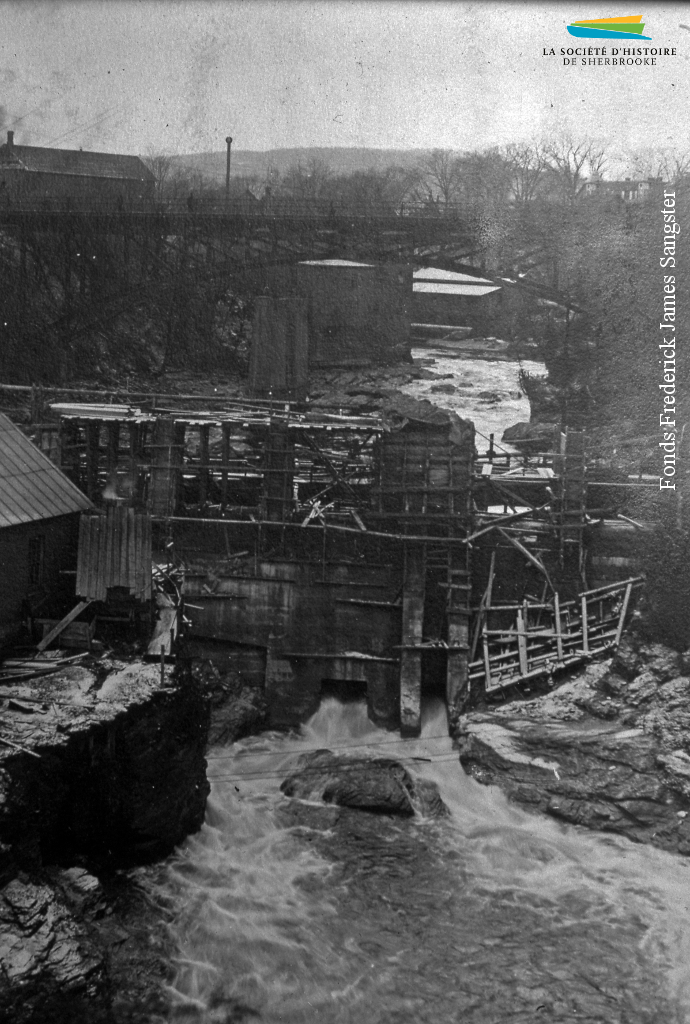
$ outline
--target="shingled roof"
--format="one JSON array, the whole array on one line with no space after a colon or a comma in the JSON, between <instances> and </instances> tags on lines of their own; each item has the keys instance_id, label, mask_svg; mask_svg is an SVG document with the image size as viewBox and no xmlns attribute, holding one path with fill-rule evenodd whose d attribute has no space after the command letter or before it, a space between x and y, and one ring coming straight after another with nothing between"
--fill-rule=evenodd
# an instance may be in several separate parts
<instances>
[{"instance_id":1,"label":"shingled roof","mask_svg":"<svg viewBox=\"0 0 690 1024\"><path fill-rule=\"evenodd\" d=\"M0 414L0 528L38 521L85 510L93 507L88 498L70 481L66 475L43 454L4 414Z\"/></svg>"},{"instance_id":2,"label":"shingled roof","mask_svg":"<svg viewBox=\"0 0 690 1024\"><path fill-rule=\"evenodd\" d=\"M123 180L154 181L153 175L138 156L93 152L78 150L64 150L30 146L3 144L0 148L0 165L6 168L10 167L31 172L40 172L75 176L100 177Z\"/></svg>"}]
</instances>

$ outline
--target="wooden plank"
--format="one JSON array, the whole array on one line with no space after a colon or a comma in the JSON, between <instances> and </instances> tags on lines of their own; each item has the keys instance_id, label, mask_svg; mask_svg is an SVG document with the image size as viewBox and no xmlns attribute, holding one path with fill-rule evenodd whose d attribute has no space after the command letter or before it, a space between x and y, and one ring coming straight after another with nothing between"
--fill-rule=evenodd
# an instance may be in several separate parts
<instances>
[{"instance_id":1,"label":"wooden plank","mask_svg":"<svg viewBox=\"0 0 690 1024\"><path fill-rule=\"evenodd\" d=\"M595 589L583 592L580 596L590 597L594 595L604 594L610 591L621 590L629 584L633 585L638 585L644 583L644 577L640 576L636 576L607 584Z\"/></svg>"},{"instance_id":2,"label":"wooden plank","mask_svg":"<svg viewBox=\"0 0 690 1024\"><path fill-rule=\"evenodd\" d=\"M531 508L525 511L502 515L493 522L472 534L468 537L466 542L470 544L480 536L498 527L499 525L510 522L514 522L525 517L532 515L536 512L544 511L551 505L550 501L536 508Z\"/></svg>"},{"instance_id":3,"label":"wooden plank","mask_svg":"<svg viewBox=\"0 0 690 1024\"><path fill-rule=\"evenodd\" d=\"M112 530L108 514L103 521L102 528L104 532L103 542L103 560L99 559L99 577L100 585L105 591L110 586L110 582L112 575Z\"/></svg>"},{"instance_id":4,"label":"wooden plank","mask_svg":"<svg viewBox=\"0 0 690 1024\"><path fill-rule=\"evenodd\" d=\"M88 581L88 576L89 558L91 538L91 516L82 515L80 518L78 544L77 573L75 584L75 591L78 596L89 596Z\"/></svg>"},{"instance_id":5,"label":"wooden plank","mask_svg":"<svg viewBox=\"0 0 690 1024\"><path fill-rule=\"evenodd\" d=\"M89 532L85 554L85 574L83 590L78 593L80 597L97 597L98 564L100 545L100 516L90 516Z\"/></svg>"},{"instance_id":6,"label":"wooden plank","mask_svg":"<svg viewBox=\"0 0 690 1024\"><path fill-rule=\"evenodd\" d=\"M94 501L97 497L99 459L99 437L100 431L98 422L91 421L86 423L85 429L86 439L86 489L88 497Z\"/></svg>"},{"instance_id":7,"label":"wooden plank","mask_svg":"<svg viewBox=\"0 0 690 1024\"><path fill-rule=\"evenodd\" d=\"M225 423L222 428L222 452L221 459L222 463L221 480L221 507L227 506L228 486L228 466L230 459L230 427Z\"/></svg>"},{"instance_id":8,"label":"wooden plank","mask_svg":"<svg viewBox=\"0 0 690 1024\"><path fill-rule=\"evenodd\" d=\"M526 629L526 622L524 608L517 612L517 640L520 671L522 675L526 675L529 670L528 665L527 651L525 631Z\"/></svg>"},{"instance_id":9,"label":"wooden plank","mask_svg":"<svg viewBox=\"0 0 690 1024\"><path fill-rule=\"evenodd\" d=\"M106 523L107 539L107 556L104 582L106 589L112 587L114 575L113 570L115 539L115 534L113 516L113 508L108 508Z\"/></svg>"},{"instance_id":10,"label":"wooden plank","mask_svg":"<svg viewBox=\"0 0 690 1024\"><path fill-rule=\"evenodd\" d=\"M560 604L560 600L558 592L554 592L554 621L556 636L556 642L557 656L559 661L563 661L563 643Z\"/></svg>"},{"instance_id":11,"label":"wooden plank","mask_svg":"<svg viewBox=\"0 0 690 1024\"><path fill-rule=\"evenodd\" d=\"M118 508L119 524L119 531L120 535L118 548L119 558L119 565L118 569L119 585L124 588L128 588L129 584L128 581L129 575L128 568L129 564L128 559L128 524L127 511L125 507Z\"/></svg>"},{"instance_id":12,"label":"wooden plank","mask_svg":"<svg viewBox=\"0 0 690 1024\"><path fill-rule=\"evenodd\" d=\"M105 578L106 580L106 569L108 550L108 535L106 517L99 517L98 528L99 535L97 560L95 565L96 577L92 591L98 595L97 600L104 600L106 595Z\"/></svg>"},{"instance_id":13,"label":"wooden plank","mask_svg":"<svg viewBox=\"0 0 690 1024\"><path fill-rule=\"evenodd\" d=\"M495 559L496 553L494 548L491 554L488 583L485 591L481 599L471 645L470 652L470 662L474 659L482 629L485 628L485 622L491 603L491 597L495 567Z\"/></svg>"},{"instance_id":14,"label":"wooden plank","mask_svg":"<svg viewBox=\"0 0 690 1024\"><path fill-rule=\"evenodd\" d=\"M543 574L552 590L554 590L550 577L544 565L523 545L516 539L512 537L503 529L499 527L499 533L523 554L523 556Z\"/></svg>"},{"instance_id":15,"label":"wooden plank","mask_svg":"<svg viewBox=\"0 0 690 1024\"><path fill-rule=\"evenodd\" d=\"M616 646L619 644L624 626L625 620L633 587L632 582L627 585L619 620L615 636L615 642Z\"/></svg>"},{"instance_id":16,"label":"wooden plank","mask_svg":"<svg viewBox=\"0 0 690 1024\"><path fill-rule=\"evenodd\" d=\"M150 600L152 593L152 530L150 516L143 517L144 531L144 536L142 566L143 579L142 596L143 600Z\"/></svg>"},{"instance_id":17,"label":"wooden plank","mask_svg":"<svg viewBox=\"0 0 690 1024\"><path fill-rule=\"evenodd\" d=\"M54 639L84 610L88 607L91 602L89 598L80 602L37 644L37 650L41 651L45 650Z\"/></svg>"},{"instance_id":18,"label":"wooden plank","mask_svg":"<svg viewBox=\"0 0 690 1024\"><path fill-rule=\"evenodd\" d=\"M107 485L116 488L117 484L117 471L119 448L119 441L120 423L116 421L107 424L106 428L106 457Z\"/></svg>"},{"instance_id":19,"label":"wooden plank","mask_svg":"<svg viewBox=\"0 0 690 1024\"><path fill-rule=\"evenodd\" d=\"M120 519L118 514L119 508L115 507L109 510L109 527L111 534L111 553L109 586L114 587L119 586L120 554Z\"/></svg>"},{"instance_id":20,"label":"wooden plank","mask_svg":"<svg viewBox=\"0 0 690 1024\"><path fill-rule=\"evenodd\" d=\"M421 651L415 649L422 641L425 590L426 564L424 547L408 547L406 554L405 576L403 587L402 610L402 648L400 662L400 707L401 729L406 735L418 735L421 729Z\"/></svg>"},{"instance_id":21,"label":"wooden plank","mask_svg":"<svg viewBox=\"0 0 690 1024\"><path fill-rule=\"evenodd\" d=\"M488 692L493 686L491 667L491 661L489 653L488 638L484 629L482 636L482 644L484 668L485 680L485 688Z\"/></svg>"},{"instance_id":22,"label":"wooden plank","mask_svg":"<svg viewBox=\"0 0 690 1024\"><path fill-rule=\"evenodd\" d=\"M135 514L135 593L138 597L143 592L142 557L142 534L143 522L141 514Z\"/></svg>"},{"instance_id":23,"label":"wooden plank","mask_svg":"<svg viewBox=\"0 0 690 1024\"><path fill-rule=\"evenodd\" d=\"M208 468L209 464L209 435L210 429L209 425L202 425L199 429L199 459L201 465L199 469L199 503L203 506L207 501L210 476Z\"/></svg>"},{"instance_id":24,"label":"wooden plank","mask_svg":"<svg viewBox=\"0 0 690 1024\"><path fill-rule=\"evenodd\" d=\"M134 530L135 530L135 511L131 508L127 508L127 548L128 570L128 587L131 595L137 596L136 585L136 550Z\"/></svg>"},{"instance_id":25,"label":"wooden plank","mask_svg":"<svg viewBox=\"0 0 690 1024\"><path fill-rule=\"evenodd\" d=\"M582 595L581 600L582 632L582 639L583 649L585 653L589 653L589 648L588 625L587 619L588 615L587 602L586 596Z\"/></svg>"}]
</instances>

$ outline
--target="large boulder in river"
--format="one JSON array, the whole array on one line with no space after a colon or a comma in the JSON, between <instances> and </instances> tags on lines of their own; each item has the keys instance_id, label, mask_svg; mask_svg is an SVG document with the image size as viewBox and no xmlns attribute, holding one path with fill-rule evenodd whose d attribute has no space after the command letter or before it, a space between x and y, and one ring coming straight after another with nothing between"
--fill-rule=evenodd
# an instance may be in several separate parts
<instances>
[{"instance_id":1,"label":"large boulder in river","mask_svg":"<svg viewBox=\"0 0 690 1024\"><path fill-rule=\"evenodd\" d=\"M448 813L434 784L423 780L415 780L400 763L392 759L339 755L325 749L308 753L300 757L295 772L282 783L281 790L285 795L305 800L321 800L327 803L381 813L411 816L417 811L426 816L440 816Z\"/></svg>"},{"instance_id":2,"label":"large boulder in river","mask_svg":"<svg viewBox=\"0 0 690 1024\"><path fill-rule=\"evenodd\" d=\"M547 443L551 444L553 437L554 425L546 423L532 423L525 421L521 421L508 427L504 432L501 439L504 441L519 445L523 444L532 445Z\"/></svg>"}]
</instances>

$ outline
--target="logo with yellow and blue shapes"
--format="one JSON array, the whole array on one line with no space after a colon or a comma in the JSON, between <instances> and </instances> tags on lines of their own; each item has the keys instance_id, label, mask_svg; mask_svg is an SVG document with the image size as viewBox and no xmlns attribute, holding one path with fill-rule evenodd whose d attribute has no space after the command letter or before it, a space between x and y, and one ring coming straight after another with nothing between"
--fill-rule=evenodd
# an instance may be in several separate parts
<instances>
[{"instance_id":1,"label":"logo with yellow and blue shapes","mask_svg":"<svg viewBox=\"0 0 690 1024\"><path fill-rule=\"evenodd\" d=\"M614 39L625 39L632 41L640 39L647 40L652 38L642 34L645 26L642 20L642 16L626 16L628 17L609 18L575 21L567 26L567 31L573 36L581 38Z\"/></svg>"}]
</instances>

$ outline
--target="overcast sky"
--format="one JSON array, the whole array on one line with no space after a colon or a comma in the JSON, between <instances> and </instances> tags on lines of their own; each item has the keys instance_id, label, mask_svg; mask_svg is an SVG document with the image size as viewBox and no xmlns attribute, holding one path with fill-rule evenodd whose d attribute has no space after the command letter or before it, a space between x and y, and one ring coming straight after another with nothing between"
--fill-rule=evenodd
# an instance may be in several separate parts
<instances>
[{"instance_id":1,"label":"overcast sky","mask_svg":"<svg viewBox=\"0 0 690 1024\"><path fill-rule=\"evenodd\" d=\"M671 145L690 148L690 27L690 5L647 1L638 4L453 2L397 0L219 0L0 0L0 128L14 127L17 142L137 153L222 151L226 134L232 134L239 150L297 146L438 147L473 149L529 138L560 128L599 137L620 148ZM579 44L564 29L571 20L606 16L643 13L650 46L677 47L678 57L661 60L657 67L563 67L562 57L543 57L541 49Z\"/></svg>"}]
</instances>

